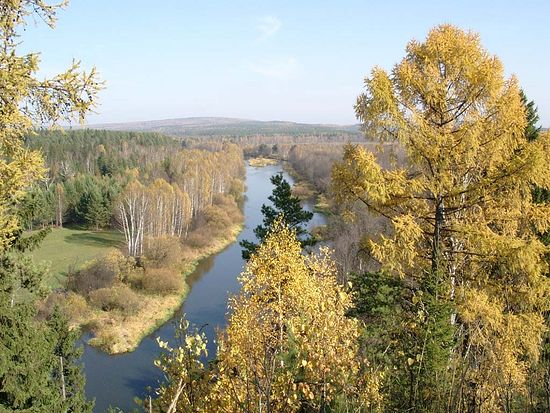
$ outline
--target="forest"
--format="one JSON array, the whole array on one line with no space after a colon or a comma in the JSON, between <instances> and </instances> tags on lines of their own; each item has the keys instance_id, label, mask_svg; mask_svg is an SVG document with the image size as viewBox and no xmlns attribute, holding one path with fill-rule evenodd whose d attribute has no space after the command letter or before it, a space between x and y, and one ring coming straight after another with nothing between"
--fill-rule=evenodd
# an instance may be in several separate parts
<instances>
[{"instance_id":1,"label":"forest","mask_svg":"<svg viewBox=\"0 0 550 413\"><path fill-rule=\"evenodd\" d=\"M432 27L425 39L408 42L403 58L388 71L376 66L365 78L354 107L364 137L360 142L351 129L320 130L301 126L293 131L248 133L254 122L234 126L241 132L214 132L190 137L172 133L60 128L59 123L83 120L96 106L96 96L104 86L95 69L85 72L76 62L60 75L42 81L37 54L22 54L17 35L31 16L53 28L58 8L40 0L0 1L0 301L0 412L97 412L85 389L81 337L108 354L129 353L175 314L194 285L188 279L204 258L217 254L229 245L241 245L244 268L235 277L240 289L228 297L224 326L208 337L204 327L181 317L169 341L157 336L156 382L136 395L135 411L151 413L217 412L268 413L289 412L542 413L550 411L550 132L541 128L536 104L525 94L518 78L506 75L503 62L484 47L479 35L449 24ZM272 192L261 208L262 223L252 230L256 239L237 239L246 223L245 184L266 159L282 165L296 182L292 188L281 173L271 176ZM308 230L314 212L324 216L326 225ZM54 271L54 259L73 253L73 262L61 261ZM83 260L92 244L102 253ZM50 264L40 259L47 245ZM109 412L123 412L114 403Z\"/></svg>"}]
</instances>

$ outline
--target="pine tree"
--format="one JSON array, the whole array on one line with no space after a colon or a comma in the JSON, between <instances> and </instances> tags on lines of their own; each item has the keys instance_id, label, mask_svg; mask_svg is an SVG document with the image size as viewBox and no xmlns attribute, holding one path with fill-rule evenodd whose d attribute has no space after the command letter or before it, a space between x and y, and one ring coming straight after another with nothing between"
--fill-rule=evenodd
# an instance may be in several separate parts
<instances>
[{"instance_id":1,"label":"pine tree","mask_svg":"<svg viewBox=\"0 0 550 413\"><path fill-rule=\"evenodd\" d=\"M276 220L281 217L286 224L292 229L295 230L302 247L313 245L315 244L315 240L308 232L304 225L312 219L313 213L303 209L299 198L292 195L290 184L284 179L282 173L271 176L271 182L274 186L273 192L268 198L273 204L273 206L264 204L261 208L263 216L263 224L258 226L254 229L254 233L260 243L264 240ZM248 261L259 245L248 240L244 240L239 243L243 247L242 258Z\"/></svg>"}]
</instances>

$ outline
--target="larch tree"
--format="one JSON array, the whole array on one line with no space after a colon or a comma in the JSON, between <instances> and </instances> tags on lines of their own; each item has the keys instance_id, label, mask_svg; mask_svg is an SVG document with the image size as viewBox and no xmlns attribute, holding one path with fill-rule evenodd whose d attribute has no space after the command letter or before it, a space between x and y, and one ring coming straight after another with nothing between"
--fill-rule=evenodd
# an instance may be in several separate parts
<instances>
[{"instance_id":1,"label":"larch tree","mask_svg":"<svg viewBox=\"0 0 550 413\"><path fill-rule=\"evenodd\" d=\"M17 215L13 210L24 195L27 188L42 177L45 171L41 155L36 151L26 149L22 140L23 135L30 132L35 124L42 125L75 118L82 121L86 113L94 107L96 94L101 87L94 68L88 73L80 72L79 63L74 62L67 71L50 79L40 80L36 77L39 66L39 55L35 53L20 55L17 52L19 41L18 33L25 25L30 15L35 14L51 27L55 25L56 13L61 6L48 5L44 0L11 1L1 0L0 5L0 92L1 100L0 127L0 250L6 248L13 239L19 226Z\"/></svg>"},{"instance_id":2,"label":"larch tree","mask_svg":"<svg viewBox=\"0 0 550 413\"><path fill-rule=\"evenodd\" d=\"M19 34L31 16L37 16L53 29L58 9L66 4L50 5L42 0L0 0L0 319L0 410L4 412L21 411L46 412L91 412L92 405L85 402L81 383L68 386L63 393L62 381L70 370L75 378L81 372L73 356L67 357L66 353L58 353L56 346L62 339L70 348L75 344L73 339L60 337L67 333L67 326L59 324L47 326L37 322L35 302L43 293L41 286L46 271L36 266L23 253L35 246L46 235L41 231L38 236L22 237L17 207L32 185L44 177L45 170L41 153L25 148L23 136L31 132L35 125L41 126L74 119L82 121L86 113L94 107L96 95L101 86L93 68L89 73L81 72L75 61L66 72L45 80L38 79L39 57L38 53L18 54ZM59 365L62 358L64 363L62 374Z\"/></svg>"},{"instance_id":3,"label":"larch tree","mask_svg":"<svg viewBox=\"0 0 550 413\"><path fill-rule=\"evenodd\" d=\"M361 201L391 224L390 233L369 236L364 242L383 274L404 279L415 292L415 303L426 303L421 318L432 322L425 335L426 343L441 319L434 313L439 304L452 310L444 316L454 332L446 350L448 365L434 371L438 381L447 383L445 394L434 395L429 386L414 389L417 400L431 404L427 411L474 412L510 411L513 399L524 392L528 361L538 359L544 326L543 311L548 309L550 292L544 255L549 251L536 235L547 230L550 223L550 210L547 205L533 203L532 187L550 188L550 140L547 136L531 141L525 136L526 114L516 77L504 78L502 62L482 48L478 35L444 24L431 30L424 42L410 41L404 59L389 73L376 67L365 81L365 92L359 96L355 109L368 137L397 143L406 153L406 164L383 170L373 155L359 145L348 145L343 159L333 170L333 185L337 200L344 203ZM420 371L434 365L421 350L412 361ZM421 408L411 402L413 410Z\"/></svg>"}]
</instances>

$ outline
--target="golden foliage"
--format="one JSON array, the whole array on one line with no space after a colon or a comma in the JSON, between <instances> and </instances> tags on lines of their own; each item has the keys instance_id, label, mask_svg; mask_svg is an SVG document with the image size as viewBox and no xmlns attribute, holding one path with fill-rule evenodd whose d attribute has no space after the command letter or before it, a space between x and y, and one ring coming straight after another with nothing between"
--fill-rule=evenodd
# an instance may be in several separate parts
<instances>
[{"instance_id":1,"label":"golden foliage","mask_svg":"<svg viewBox=\"0 0 550 413\"><path fill-rule=\"evenodd\" d=\"M378 376L372 372L359 347L359 321L345 316L352 304L350 295L337 283L335 266L325 249L319 255L303 256L295 233L279 221L251 259L241 277L242 292L231 300L228 329L218 335L218 351L215 363L208 372L197 361L189 362L189 355L195 347L198 355L204 348L201 336L190 333L179 351L184 361L177 373L170 376L172 385L159 390L164 408L177 399L177 412L198 411L240 412L260 411L283 412L316 411L337 407L347 411L359 411L379 402ZM190 386L183 386L178 397L178 386L190 381L189 366L197 366L201 372L195 374L196 381L208 386L208 390L193 390L202 394L201 402L192 404L187 396ZM161 363L164 369L173 366L173 357ZM174 354L174 350L169 348L169 354Z\"/></svg>"},{"instance_id":2,"label":"golden foliage","mask_svg":"<svg viewBox=\"0 0 550 413\"><path fill-rule=\"evenodd\" d=\"M495 411L507 385L520 392L524 383L528 359L536 359L543 329L542 312L550 307L550 288L543 256L549 251L538 239L534 230L547 231L550 218L548 207L534 204L531 197L532 185L550 188L550 138L547 134L530 143L525 137L526 117L517 80L513 77L505 80L501 61L481 47L478 35L447 25L433 28L424 42L410 41L405 58L389 74L377 67L365 81L366 91L357 99L356 112L367 134L380 140L397 142L407 153L407 166L383 170L376 162L375 157L360 146L347 146L343 159L333 170L334 190L338 201L349 204L357 199L386 218L392 227L391 234L367 240L371 254L385 272L422 283L425 278L434 276L446 286L440 298L456 304L456 319L459 323L463 348L455 353L458 362L464 367L462 380L470 383L470 389L463 389L462 400L481 400L489 411Z\"/></svg>"},{"instance_id":3,"label":"golden foliage","mask_svg":"<svg viewBox=\"0 0 550 413\"><path fill-rule=\"evenodd\" d=\"M96 94L101 87L94 68L90 73L80 72L79 62L73 62L67 71L50 79L38 80L35 75L39 67L39 56L35 53L17 56L18 30L24 27L29 16L34 13L38 14L49 26L53 27L56 19L56 11L66 3L55 6L49 5L41 0L18 1L2 0L0 6L0 94L1 98L0 121L0 251L4 249L14 238L19 225L14 209L28 187L34 182L42 178L45 171L41 154L36 151L30 151L23 146L22 135L30 132L34 124L41 126L46 124L74 118L83 121L85 114L94 107Z\"/></svg>"}]
</instances>

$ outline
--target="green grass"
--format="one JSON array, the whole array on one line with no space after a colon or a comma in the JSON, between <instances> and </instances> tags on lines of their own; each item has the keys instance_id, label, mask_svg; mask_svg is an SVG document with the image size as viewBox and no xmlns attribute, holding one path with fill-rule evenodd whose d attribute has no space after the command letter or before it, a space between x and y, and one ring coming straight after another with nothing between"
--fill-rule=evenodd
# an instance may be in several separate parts
<instances>
[{"instance_id":1,"label":"green grass","mask_svg":"<svg viewBox=\"0 0 550 413\"><path fill-rule=\"evenodd\" d=\"M46 285L51 288L56 288L64 286L66 282L67 271L70 266L77 268L81 267L84 263L91 260L102 256L109 248L123 246L124 237L122 233L115 231L96 231L66 228L55 228L46 237L37 249L32 252L33 259L37 263L48 262L50 270L49 275L45 281Z\"/></svg>"}]
</instances>

